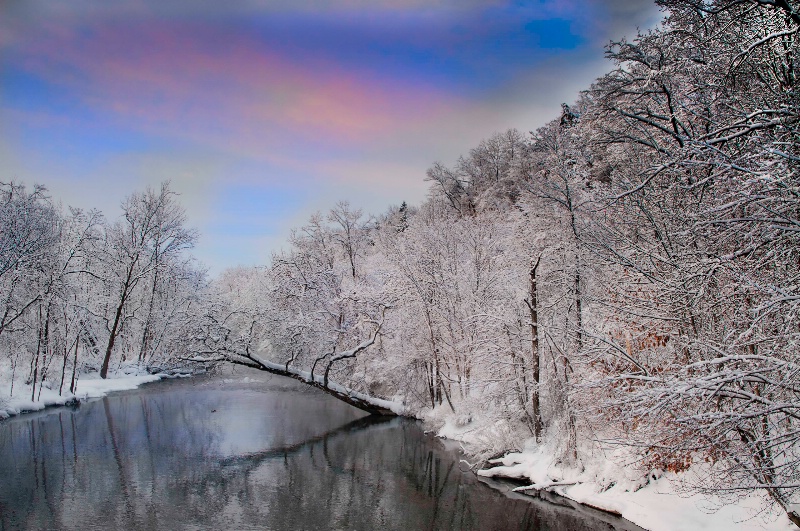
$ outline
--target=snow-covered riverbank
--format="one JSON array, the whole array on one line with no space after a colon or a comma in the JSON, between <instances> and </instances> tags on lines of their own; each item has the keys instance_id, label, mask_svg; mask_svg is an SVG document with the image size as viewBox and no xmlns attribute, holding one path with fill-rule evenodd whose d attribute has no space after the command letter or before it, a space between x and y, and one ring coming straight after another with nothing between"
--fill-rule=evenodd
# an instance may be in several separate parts
<instances>
[{"instance_id":1,"label":"snow-covered riverbank","mask_svg":"<svg viewBox=\"0 0 800 531\"><path fill-rule=\"evenodd\" d=\"M504 457L488 460L488 468L477 471L478 475L485 477L515 479L525 484L513 490L535 496L542 490L560 495L583 504L618 515L650 531L679 531L692 530L715 531L788 531L797 530L782 510L764 508L770 506L766 493L740 498L734 503L727 503L716 497L693 493L681 488L682 483L690 481L691 475L702 473L697 466L681 474L654 472L644 475L634 469L620 466L623 456L597 452L589 457L582 455L580 466L570 467L556 461L556 449L545 445L537 446L532 440L527 442L521 452L508 453ZM460 442L465 449L480 445L493 429L488 425L477 426L473 422L461 426L449 419L437 431L438 436Z\"/></svg>"},{"instance_id":2,"label":"snow-covered riverbank","mask_svg":"<svg viewBox=\"0 0 800 531\"><path fill-rule=\"evenodd\" d=\"M53 388L44 387L40 390L38 386L33 397L31 387L17 380L14 385L12 396L10 378L0 380L0 419L4 419L23 413L43 410L48 407L59 406L84 400L103 397L112 392L117 391L132 390L143 384L159 380L168 376L164 374L149 374L145 369L135 366L127 366L110 373L107 379L101 379L97 373L82 374L77 380L75 394L65 390L59 395L57 387Z\"/></svg>"}]
</instances>

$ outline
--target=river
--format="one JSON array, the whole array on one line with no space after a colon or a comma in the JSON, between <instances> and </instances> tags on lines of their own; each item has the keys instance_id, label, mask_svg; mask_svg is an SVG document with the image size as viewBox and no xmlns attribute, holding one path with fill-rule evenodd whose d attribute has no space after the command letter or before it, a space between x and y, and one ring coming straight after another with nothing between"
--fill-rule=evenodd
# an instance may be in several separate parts
<instances>
[{"instance_id":1,"label":"river","mask_svg":"<svg viewBox=\"0 0 800 531\"><path fill-rule=\"evenodd\" d=\"M419 530L432 529L630 530L639 528L600 512L504 493L509 486L480 480L460 461L455 450L425 433L419 423L402 419L374 419L326 395L285 378L238 372L226 377L204 377L158 382L81 405L78 409L62 408L0 421L0 530L21 529L243 529L292 530L308 529Z\"/></svg>"}]
</instances>

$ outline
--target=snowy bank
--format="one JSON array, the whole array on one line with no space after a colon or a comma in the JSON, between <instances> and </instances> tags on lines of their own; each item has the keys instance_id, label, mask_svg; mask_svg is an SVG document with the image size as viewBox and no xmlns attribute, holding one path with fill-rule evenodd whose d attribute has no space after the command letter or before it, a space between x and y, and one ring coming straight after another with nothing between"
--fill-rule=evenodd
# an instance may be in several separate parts
<instances>
[{"instance_id":1,"label":"snowy bank","mask_svg":"<svg viewBox=\"0 0 800 531\"><path fill-rule=\"evenodd\" d=\"M60 396L56 385L55 389L47 388L47 381L41 389L37 386L34 400L31 400L31 386L17 381L14 386L12 397L10 381L0 380L0 419L5 419L12 416L27 412L39 411L48 407L65 405L88 399L103 397L112 392L117 391L132 390L145 383L156 381L169 376L165 374L149 374L143 368L128 366L109 374L107 379L101 379L98 373L83 374L78 378L74 395L65 389Z\"/></svg>"},{"instance_id":2,"label":"snowy bank","mask_svg":"<svg viewBox=\"0 0 800 531\"><path fill-rule=\"evenodd\" d=\"M489 469L478 470L477 474L483 477L512 479L523 483L515 492L536 496L538 491L554 493L579 503L617 515L650 531L677 531L692 530L715 531L797 531L783 511L764 511L770 504L765 495L754 493L731 504L715 497L694 493L690 494L680 488L681 480L692 474L701 473L698 466L681 474L656 472L646 476L618 465L620 456L598 454L584 459L581 467L569 467L557 462L557 450L546 445L538 446L531 440L526 443L523 451L488 460ZM450 417L437 432L437 436L461 442L466 449L503 434L504 429L501 423L483 425L479 422L456 422Z\"/></svg>"}]
</instances>

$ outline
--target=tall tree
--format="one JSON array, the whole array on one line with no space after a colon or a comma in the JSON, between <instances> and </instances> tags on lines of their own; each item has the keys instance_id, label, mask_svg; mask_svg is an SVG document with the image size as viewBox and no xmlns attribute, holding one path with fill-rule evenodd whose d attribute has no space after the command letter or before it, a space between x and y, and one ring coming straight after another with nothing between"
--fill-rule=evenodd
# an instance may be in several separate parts
<instances>
[{"instance_id":1,"label":"tall tree","mask_svg":"<svg viewBox=\"0 0 800 531\"><path fill-rule=\"evenodd\" d=\"M184 227L185 218L184 209L175 201L175 193L170 190L169 183L165 181L157 192L151 189L139 194L132 194L122 202L123 218L107 229L103 260L109 274L106 278L109 287L111 315L106 318L108 336L100 376L106 379L115 343L129 317L138 310L141 301L133 300L135 291L143 283L152 278L151 304L155 295L159 268L167 259L176 257L183 251L193 246L196 236L195 232ZM148 310L147 324L152 316Z\"/></svg>"}]
</instances>

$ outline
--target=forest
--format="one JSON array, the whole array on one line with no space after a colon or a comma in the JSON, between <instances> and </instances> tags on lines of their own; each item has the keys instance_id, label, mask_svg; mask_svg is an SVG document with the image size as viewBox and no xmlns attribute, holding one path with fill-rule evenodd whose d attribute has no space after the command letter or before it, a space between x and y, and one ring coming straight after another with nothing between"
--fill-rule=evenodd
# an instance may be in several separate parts
<instances>
[{"instance_id":1,"label":"forest","mask_svg":"<svg viewBox=\"0 0 800 531\"><path fill-rule=\"evenodd\" d=\"M527 439L554 449L558 461L579 466L593 459L599 448L624 448L627 465L641 471L682 472L700 464L705 472L686 489L733 499L759 490L800 527L800 141L797 68L800 13L787 0L659 0L665 18L657 28L607 46L610 69L547 125L528 133L512 130L493 134L451 164L436 162L428 169L429 197L420 205L399 204L373 215L342 201L293 230L285 248L263 266L232 268L211 279L189 253L196 238L170 185L128 196L119 220L108 220L97 211L64 210L41 188L4 183L0 189L0 371L11 382L11 392L71 391L77 374L97 370L102 377L128 362L159 370L179 364L235 363L301 379L371 412L393 412L473 428L479 436L470 451L481 459L522 448Z\"/></svg>"}]
</instances>

